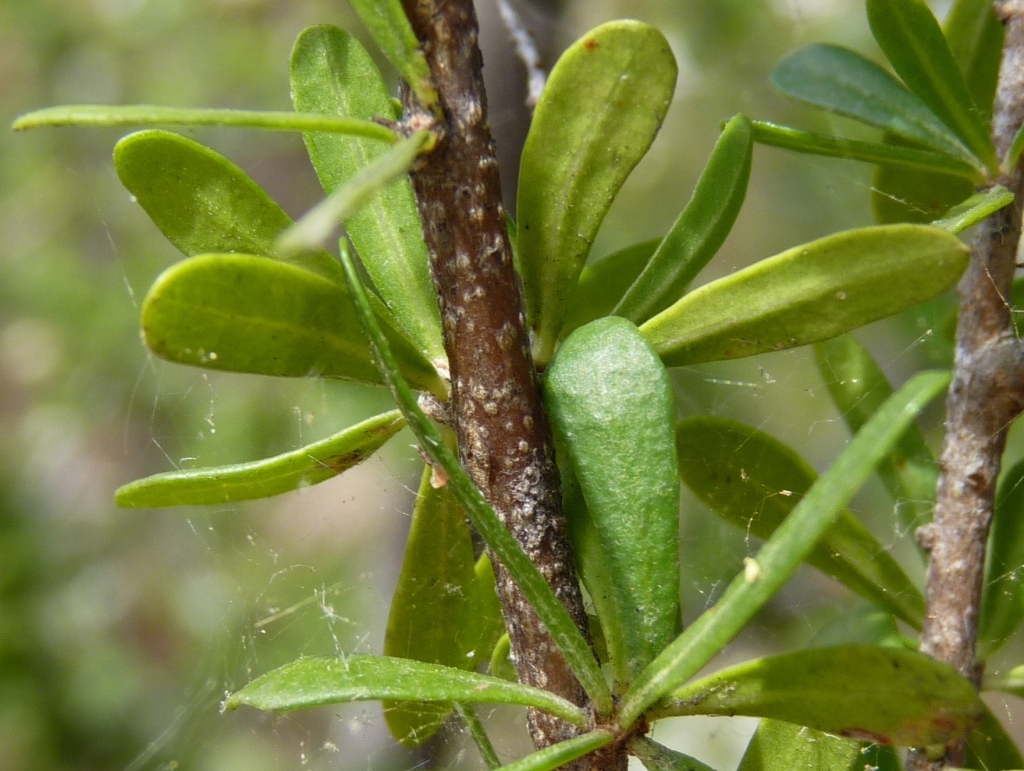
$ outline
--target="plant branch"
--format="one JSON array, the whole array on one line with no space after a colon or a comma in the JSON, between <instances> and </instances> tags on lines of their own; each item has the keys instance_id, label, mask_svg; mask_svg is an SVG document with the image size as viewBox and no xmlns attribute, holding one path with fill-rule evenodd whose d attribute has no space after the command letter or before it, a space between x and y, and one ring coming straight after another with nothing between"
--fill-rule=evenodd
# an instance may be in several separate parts
<instances>
[{"instance_id":1,"label":"plant branch","mask_svg":"<svg viewBox=\"0 0 1024 771\"><path fill-rule=\"evenodd\" d=\"M488 124L475 12L471 0L402 0L415 32L422 42L439 95L444 117L440 142L411 171L440 304L452 384L452 411L463 465L583 631L586 619L561 507L560 479L529 346L500 193L500 180L493 138ZM581 706L589 706L584 692L529 604L499 562L496 566L498 589L510 635L513 659L522 682L549 690ZM577 730L565 722L533 710L528 719L533 740L540 749L576 735ZM406 126L417 127L434 121L409 90L405 90ZM624 768L625 757L618 763L587 758L567 766L573 769Z\"/></svg>"},{"instance_id":2,"label":"plant branch","mask_svg":"<svg viewBox=\"0 0 1024 771\"><path fill-rule=\"evenodd\" d=\"M946 427L934 521L919 531L918 538L930 554L926 596L928 609L920 650L951 665L979 686L982 672L974 656L988 533L992 519L996 487L1008 427L1024 408L1024 345L1016 338L1010 310L1011 287L1021 230L1020 204L1024 178L1019 169L1012 169L997 181L1016 194L1017 201L981 223L974 242L971 262L959 286L960 304L953 379L948 396ZM1006 152L1024 116L1024 0L1004 0L995 5L1007 29L994 115L993 134L999 156ZM917 771L964 765L965 745L961 742L949 746L943 758L929 760L921 750L913 753L908 767Z\"/></svg>"}]
</instances>

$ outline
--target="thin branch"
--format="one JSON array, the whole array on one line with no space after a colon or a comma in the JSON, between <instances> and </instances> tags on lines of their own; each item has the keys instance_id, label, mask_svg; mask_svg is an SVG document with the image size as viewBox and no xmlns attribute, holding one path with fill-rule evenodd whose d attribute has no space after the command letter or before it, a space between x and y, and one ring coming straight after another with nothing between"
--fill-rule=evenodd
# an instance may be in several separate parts
<instances>
[{"instance_id":1,"label":"thin branch","mask_svg":"<svg viewBox=\"0 0 1024 771\"><path fill-rule=\"evenodd\" d=\"M525 66L528 80L528 93L526 103L531 110L535 108L539 101L542 92L546 84L547 75L531 32L526 28L509 0L495 0L500 15L510 35L517 54Z\"/></svg>"}]
</instances>

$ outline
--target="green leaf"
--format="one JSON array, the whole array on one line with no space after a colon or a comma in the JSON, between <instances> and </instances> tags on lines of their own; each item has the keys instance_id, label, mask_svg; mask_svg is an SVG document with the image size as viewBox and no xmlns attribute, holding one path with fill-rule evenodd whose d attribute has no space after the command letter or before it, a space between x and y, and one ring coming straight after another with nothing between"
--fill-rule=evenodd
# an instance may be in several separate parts
<instances>
[{"instance_id":1,"label":"green leaf","mask_svg":"<svg viewBox=\"0 0 1024 771\"><path fill-rule=\"evenodd\" d=\"M284 711L352 701L383 700L415 700L435 702L503 703L536 708L585 728L589 721L586 712L567 701L544 690L454 668L407 659L382 656L352 655L340 657L314 657L302 658L261 676L230 696L225 703L229 710L245 705L264 710Z\"/></svg>"},{"instance_id":2,"label":"green leaf","mask_svg":"<svg viewBox=\"0 0 1024 771\"><path fill-rule=\"evenodd\" d=\"M419 43L402 6L401 0L350 0L351 5L360 17L385 55L401 76L410 86L423 106L432 109L438 109L438 96L432 81L430 69Z\"/></svg>"},{"instance_id":3,"label":"green leaf","mask_svg":"<svg viewBox=\"0 0 1024 771\"><path fill-rule=\"evenodd\" d=\"M866 0L868 20L875 39L904 83L993 171L999 167L991 137L973 102L962 73L934 16L923 0Z\"/></svg>"},{"instance_id":4,"label":"green leaf","mask_svg":"<svg viewBox=\"0 0 1024 771\"><path fill-rule=\"evenodd\" d=\"M1006 153L1002 164L1003 168L1009 171L1016 167L1024 149L1024 124L1019 129Z\"/></svg>"},{"instance_id":5,"label":"green leaf","mask_svg":"<svg viewBox=\"0 0 1024 771\"><path fill-rule=\"evenodd\" d=\"M498 640L492 652L491 660L489 666L489 670L492 675L499 678L511 681L517 681L517 674L513 664L510 659L510 653L511 645L509 636L506 632Z\"/></svg>"},{"instance_id":6,"label":"green leaf","mask_svg":"<svg viewBox=\"0 0 1024 771\"><path fill-rule=\"evenodd\" d=\"M1005 472L999 484L994 516L989 536L978 636L978 659L985 662L1012 634L1024 618L1024 586L1020 585L1024 573L1024 459Z\"/></svg>"},{"instance_id":7,"label":"green leaf","mask_svg":"<svg viewBox=\"0 0 1024 771\"><path fill-rule=\"evenodd\" d=\"M772 84L783 94L816 106L886 130L905 139L922 144L965 162L983 172L982 163L951 129L921 99L898 82L890 73L854 51L834 45L812 44L796 50L781 61L771 75Z\"/></svg>"},{"instance_id":8,"label":"green leaf","mask_svg":"<svg viewBox=\"0 0 1024 771\"><path fill-rule=\"evenodd\" d=\"M698 498L733 524L760 538L768 539L786 519L818 478L817 473L801 456L780 441L743 423L714 416L697 416L680 421L675 428L680 477ZM923 596L898 563L858 520L846 510L841 510L833 523L806 557L806 561L870 601L896 615L916 629L921 629L925 608Z\"/></svg>"},{"instance_id":9,"label":"green leaf","mask_svg":"<svg viewBox=\"0 0 1024 771\"><path fill-rule=\"evenodd\" d=\"M805 153L893 166L897 173L904 174L910 171L920 174L926 172L958 175L969 186L968 180L982 180L981 176L975 166L943 153L900 144L872 142L820 134L762 121L752 121L754 141L762 144Z\"/></svg>"},{"instance_id":10,"label":"green leaf","mask_svg":"<svg viewBox=\"0 0 1024 771\"><path fill-rule=\"evenodd\" d=\"M322 248L335 230L354 213L367 204L390 183L404 176L421 151L430 140L430 133L423 131L402 140L393 146L328 196L279 237L277 244L281 251L288 253Z\"/></svg>"},{"instance_id":11,"label":"green leaf","mask_svg":"<svg viewBox=\"0 0 1024 771\"><path fill-rule=\"evenodd\" d=\"M347 288L286 263L263 257L235 254L197 256L172 266L157 278L143 303L141 320L144 342L153 353L170 361L213 369L290 377L321 376L381 383ZM405 372L415 387L444 396L447 388L434 369L399 331L388 330Z\"/></svg>"},{"instance_id":12,"label":"green leaf","mask_svg":"<svg viewBox=\"0 0 1024 771\"><path fill-rule=\"evenodd\" d=\"M597 320L575 331L562 344L544 376L544 395L552 426L565 449L579 483L598 545L598 556L609 578L612 595L595 601L601 620L619 683L628 683L680 632L679 585L679 486L672 429L674 406L667 374L655 352L631 322L615 316Z\"/></svg>"},{"instance_id":13,"label":"green leaf","mask_svg":"<svg viewBox=\"0 0 1024 771\"><path fill-rule=\"evenodd\" d=\"M571 297L562 332L567 335L576 329L598 318L609 315L622 296L639 275L663 239L654 239L632 245L604 257L583 270Z\"/></svg>"},{"instance_id":14,"label":"green leaf","mask_svg":"<svg viewBox=\"0 0 1024 771\"><path fill-rule=\"evenodd\" d=\"M859 742L834 736L799 725L770 719L763 719L749 744L737 771L861 771L866 768L866 757Z\"/></svg>"},{"instance_id":15,"label":"green leaf","mask_svg":"<svg viewBox=\"0 0 1024 771\"><path fill-rule=\"evenodd\" d=\"M703 613L645 670L624 696L620 704L619 725L629 727L652 705L695 674L738 633L761 607L782 587L855 493L869 477L877 464L889 451L921 409L949 385L949 373L923 372L915 376L886 402L851 441L828 470L820 477L755 557L732 582L716 605Z\"/></svg>"},{"instance_id":16,"label":"green leaf","mask_svg":"<svg viewBox=\"0 0 1024 771\"><path fill-rule=\"evenodd\" d=\"M995 212L1013 203L1014 195L1008 190L1000 185L996 185L965 200L952 208L940 219L933 221L932 225L946 229L953 233L959 233L983 220Z\"/></svg>"},{"instance_id":17,"label":"green leaf","mask_svg":"<svg viewBox=\"0 0 1024 771\"><path fill-rule=\"evenodd\" d=\"M461 635L461 624L475 577L473 547L469 528L462 511L446 486L436 489L431 485L432 469L427 464L422 475L398 582L391 603L383 647L384 656L405 658L467 670L475 670L474 650L468 650L476 642ZM445 723L454 705L443 702L389 702L384 703L384 716L392 735L405 746L416 747L426 741Z\"/></svg>"},{"instance_id":18,"label":"green leaf","mask_svg":"<svg viewBox=\"0 0 1024 771\"><path fill-rule=\"evenodd\" d=\"M967 739L967 765L972 768L985 769L1024 769L1024 759L1014 740L1009 736L999 720L995 717L990 708L986 707L980 722Z\"/></svg>"},{"instance_id":19,"label":"green leaf","mask_svg":"<svg viewBox=\"0 0 1024 771\"><path fill-rule=\"evenodd\" d=\"M371 121L330 115L306 114L283 111L250 111L227 109L185 109L148 105L119 106L105 105L68 105L42 109L19 117L11 126L15 131L45 126L148 126L166 125L213 126L301 132L315 131L358 136L390 144L400 139L393 130Z\"/></svg>"},{"instance_id":20,"label":"green leaf","mask_svg":"<svg viewBox=\"0 0 1024 771\"><path fill-rule=\"evenodd\" d=\"M476 530L511 576L544 625L600 714L608 714L612 707L611 693L595 657L582 633L544 578L502 522L442 438L437 427L426 417L404 377L357 274L353 260L342 242L341 257L348 284L364 329L369 338L381 374L427 456L448 475L448 484Z\"/></svg>"},{"instance_id":21,"label":"green leaf","mask_svg":"<svg viewBox=\"0 0 1024 771\"><path fill-rule=\"evenodd\" d=\"M501 768L501 762L487 734L484 726L473 707L468 704L455 703L455 708L464 722L486 765L489 770Z\"/></svg>"},{"instance_id":22,"label":"green leaf","mask_svg":"<svg viewBox=\"0 0 1024 771\"><path fill-rule=\"evenodd\" d=\"M625 179L649 148L662 122L675 89L677 67L668 42L658 30L636 21L614 21L595 28L569 48L555 64L538 104L522 154L519 185L517 252L528 319L534 338L534 357L543 366L552 357L567 311L570 298L602 220Z\"/></svg>"},{"instance_id":23,"label":"green leaf","mask_svg":"<svg viewBox=\"0 0 1024 771\"><path fill-rule=\"evenodd\" d=\"M473 581L468 588L468 602L462 605L462 616L458 621L458 629L465 638L466 658L472 660L474 669L480 664L489 661L500 639L505 632L505 626L499 599L497 595L495 574L488 554L484 551L475 564Z\"/></svg>"},{"instance_id":24,"label":"green leaf","mask_svg":"<svg viewBox=\"0 0 1024 771\"><path fill-rule=\"evenodd\" d=\"M694 290L640 328L668 366L683 366L709 361L744 357L824 340L928 300L953 285L967 265L968 249L953 235L938 229L913 225L891 225L843 232L794 248Z\"/></svg>"},{"instance_id":25,"label":"green leaf","mask_svg":"<svg viewBox=\"0 0 1024 771\"><path fill-rule=\"evenodd\" d=\"M505 771L552 771L574 760L597 750L612 743L616 737L614 733L606 730L596 730L547 747L510 764L500 767Z\"/></svg>"},{"instance_id":26,"label":"green leaf","mask_svg":"<svg viewBox=\"0 0 1024 771\"><path fill-rule=\"evenodd\" d=\"M869 352L849 334L816 344L814 349L817 365L833 402L852 434L856 434L893 392L892 386ZM878 467L878 475L897 504L897 512L906 527L912 531L930 520L938 481L938 465L917 425L912 423L887 457L883 458Z\"/></svg>"},{"instance_id":27,"label":"green leaf","mask_svg":"<svg viewBox=\"0 0 1024 771\"><path fill-rule=\"evenodd\" d=\"M405 177L386 187L348 218L344 226L378 292L412 338L430 358L444 360L438 305L429 270L429 258L411 182ZM389 91L372 58L355 38L339 28L323 25L307 28L297 39L292 53L290 77L293 102L297 111L344 115L362 119L394 115ZM329 195L386 152L386 146L360 138L310 132L303 137L322 186Z\"/></svg>"},{"instance_id":28,"label":"green leaf","mask_svg":"<svg viewBox=\"0 0 1024 771\"><path fill-rule=\"evenodd\" d=\"M875 218L880 224L906 222L923 224L930 223L943 216L953 207L971 196L975 189L973 181L963 177L946 174L898 167L893 165L880 165L875 170L871 186L871 202ZM887 142L896 142L892 137L887 137Z\"/></svg>"},{"instance_id":29,"label":"green leaf","mask_svg":"<svg viewBox=\"0 0 1024 771\"><path fill-rule=\"evenodd\" d=\"M861 645L804 650L752 660L717 672L673 692L657 713L667 715L747 715L777 719L842 736L901 746L923 746L942 743L967 736L984 709L974 685L948 665L916 651Z\"/></svg>"},{"instance_id":30,"label":"green leaf","mask_svg":"<svg viewBox=\"0 0 1024 771\"><path fill-rule=\"evenodd\" d=\"M631 753L637 756L649 771L714 771L710 767L696 759L675 751L663 746L644 736L638 736L631 739L628 746Z\"/></svg>"},{"instance_id":31,"label":"green leaf","mask_svg":"<svg viewBox=\"0 0 1024 771\"><path fill-rule=\"evenodd\" d=\"M405 426L405 420L397 410L371 418L323 440L293 451L262 460L214 468L174 471L155 475L127 484L115 492L117 506L133 508L215 504L268 497L313 485L334 477L366 460L388 440Z\"/></svg>"},{"instance_id":32,"label":"green leaf","mask_svg":"<svg viewBox=\"0 0 1024 771\"><path fill-rule=\"evenodd\" d=\"M114 160L119 178L169 241L188 256L206 253L233 252L274 256L274 243L279 234L292 225L292 220L266 192L240 168L222 155L190 139L163 130L147 130L130 135L119 141L114 150ZM290 262L339 283L343 281L340 264L332 255L322 251L285 258Z\"/></svg>"},{"instance_id":33,"label":"green leaf","mask_svg":"<svg viewBox=\"0 0 1024 771\"><path fill-rule=\"evenodd\" d=\"M692 197L642 272L611 313L640 324L677 300L696 276L717 252L731 230L744 200L750 173L753 143L751 122L742 115L733 118L726 125L698 181Z\"/></svg>"},{"instance_id":34,"label":"green leaf","mask_svg":"<svg viewBox=\"0 0 1024 771\"><path fill-rule=\"evenodd\" d=\"M992 0L956 0L943 25L943 31L953 57L962 72L974 104L982 121L987 124L991 121L1003 46L1004 28L997 16Z\"/></svg>"}]
</instances>

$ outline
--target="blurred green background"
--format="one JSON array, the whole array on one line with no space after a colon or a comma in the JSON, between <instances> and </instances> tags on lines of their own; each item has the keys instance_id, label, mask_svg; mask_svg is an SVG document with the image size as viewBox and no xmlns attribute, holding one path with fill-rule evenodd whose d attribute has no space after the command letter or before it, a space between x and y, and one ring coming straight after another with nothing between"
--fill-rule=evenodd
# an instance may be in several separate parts
<instances>
[{"instance_id":1,"label":"blurred green background","mask_svg":"<svg viewBox=\"0 0 1024 771\"><path fill-rule=\"evenodd\" d=\"M378 651L419 473L408 433L342 479L252 505L121 512L111 502L117 485L156 471L253 459L299 447L389 406L383 391L319 380L295 381L202 372L153 360L138 341L137 304L157 274L179 257L119 184L109 156L120 130L48 129L18 135L0 131L0 771L39 769L341 769L482 768L474 751L454 728L417 753L395 747L376 703L283 716L220 710L226 692L299 655ZM286 66L293 38L308 24L331 22L366 36L343 0L4 0L0 5L0 123L38 106L91 102L290 109ZM738 112L819 129L850 130L781 100L767 86L772 64L795 45L825 38L875 55L860 0L540 0L518 4L549 61L587 28L616 17L642 18L665 31L681 64L677 95L661 136L616 203L595 246L594 257L665 232L685 203L723 120ZM734 233L700 282L834 230L869 224L870 170L849 162L816 160L758 147L748 200ZM805 350L677 372L679 413L726 413L774 432L823 469L848 437ZM186 132L236 160L297 217L321 195L299 136L211 129ZM806 643L855 601L824 578L805 570L729 651L730 661ZM684 502L684 609L689 620L706 607L757 546L687 498ZM492 123L497 133L508 203L514 203L515 162L528 120L522 75L490 0L479 0ZM894 380L948 356L939 303L860 333ZM658 736L720 768L733 768L753 721L689 719L661 728ZM857 505L877 534L922 574L881 490L871 486ZM488 716L500 751L509 759L527 745L518 712L500 711Z\"/></svg>"}]
</instances>

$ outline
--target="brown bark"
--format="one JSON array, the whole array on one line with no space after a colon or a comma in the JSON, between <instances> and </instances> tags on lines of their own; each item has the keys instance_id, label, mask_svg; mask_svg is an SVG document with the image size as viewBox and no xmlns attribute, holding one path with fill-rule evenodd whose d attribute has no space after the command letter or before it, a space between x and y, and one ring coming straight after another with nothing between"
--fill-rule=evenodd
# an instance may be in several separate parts
<instances>
[{"instance_id":1,"label":"brown bark","mask_svg":"<svg viewBox=\"0 0 1024 771\"><path fill-rule=\"evenodd\" d=\"M433 277L438 292L452 383L452 412L463 465L585 633L586 618L561 508L560 480L526 332L519 283L515 273L500 195L500 179L493 138L488 124L475 12L471 0L402 0L427 57L440 98L443 115L440 142L411 172L430 255ZM511 639L512 657L522 682L548 690L584 707L588 698L534 612L504 568L496 564L499 593ZM571 725L538 711L529 712L530 733L539 748L577 734ZM405 122L415 127L434 120L407 92ZM625 756L617 750L618 759L584 759L567 769L625 768Z\"/></svg>"},{"instance_id":2,"label":"brown bark","mask_svg":"<svg viewBox=\"0 0 1024 771\"><path fill-rule=\"evenodd\" d=\"M955 350L954 378L948 395L946 427L934 521L919 532L921 543L930 552L926 596L928 608L920 650L951 665L979 686L982 672L974 657L987 541L994 505L997 480L1009 425L1024 409L1024 347L1016 337L1010 310L1011 288L1021 230L1022 174L1016 169L996 180L1017 194L1017 201L986 220L980 227L973 245L971 263L959 286L960 311ZM993 134L999 157L1003 157L1024 117L1024 0L1009 0L995 5L1006 25L1006 40L994 113ZM909 767L919 770L964 765L965 745L960 741L948 747L944 758L929 760L922 751L913 753Z\"/></svg>"}]
</instances>

